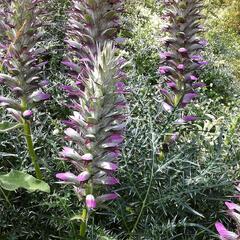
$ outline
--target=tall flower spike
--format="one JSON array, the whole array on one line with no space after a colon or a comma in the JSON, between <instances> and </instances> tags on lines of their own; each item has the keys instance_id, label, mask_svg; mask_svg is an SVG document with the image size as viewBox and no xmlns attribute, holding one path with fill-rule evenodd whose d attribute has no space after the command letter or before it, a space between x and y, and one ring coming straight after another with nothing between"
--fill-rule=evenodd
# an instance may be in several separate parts
<instances>
[{"instance_id":1,"label":"tall flower spike","mask_svg":"<svg viewBox=\"0 0 240 240\"><path fill-rule=\"evenodd\" d=\"M222 223L218 222L215 223L215 226L221 240L236 240L240 239L240 231L239 233L240 225L240 205L236 204L232 202L225 202L225 204L228 209L227 213L233 220L236 223L237 233L227 230ZM239 186L237 186L236 189L238 190L238 194L236 196L239 200Z\"/></svg>"},{"instance_id":2,"label":"tall flower spike","mask_svg":"<svg viewBox=\"0 0 240 240\"><path fill-rule=\"evenodd\" d=\"M115 193L102 193L103 189L108 190L110 186L119 184L119 180L114 175L118 168L118 159L120 156L120 147L124 139L123 135L125 127L126 111L126 102L123 94L126 93L125 86L121 79L121 72L124 65L123 61L116 55L116 50L111 43L107 43L102 47L98 47L96 55L91 54L91 59L94 69L86 68L89 77L86 82L84 91L78 90L81 94L72 101L76 109L70 117L70 121L64 122L70 127L65 131L67 140L72 143L72 148L64 147L60 154L63 160L70 162L75 167L74 174L68 172L55 175L62 181L73 184L75 191L80 199L85 199L85 204L89 211L106 201L116 199L118 195Z\"/></svg>"},{"instance_id":3,"label":"tall flower spike","mask_svg":"<svg viewBox=\"0 0 240 240\"><path fill-rule=\"evenodd\" d=\"M14 0L12 1L3 3L5 8L0 14L2 20L0 24L1 31L1 47L2 49L0 53L2 73L0 75L0 83L5 85L10 89L13 98L11 98L0 96L0 106L6 108L14 120L18 121L23 126L25 135L27 141L30 154L36 171L37 177L41 178L40 170L36 160L31 137L30 120L33 114L31 110L38 102L49 99L49 95L42 91L41 71L46 62L39 62L40 58L44 51L42 48L38 47L40 41L43 34L42 25L44 13L39 6L40 0L27 0L23 1L19 0Z\"/></svg>"},{"instance_id":4,"label":"tall flower spike","mask_svg":"<svg viewBox=\"0 0 240 240\"><path fill-rule=\"evenodd\" d=\"M96 55L97 51L97 45L101 49L106 41L112 40L115 38L119 28L119 19L118 12L122 11L122 6L123 0L72 0L72 8L69 13L70 18L68 22L67 41L69 47L70 53L67 60L63 61L63 63L72 70L71 75L78 83L80 85L84 88L84 83L88 77L86 67L92 67L91 59L90 61L89 56L90 53Z\"/></svg>"},{"instance_id":5,"label":"tall flower spike","mask_svg":"<svg viewBox=\"0 0 240 240\"><path fill-rule=\"evenodd\" d=\"M164 97L164 100L162 104L164 110L170 113L177 109L182 113L178 120L176 120L176 124L182 124L194 121L198 118L195 116L183 116L184 108L198 96L197 89L205 86L203 83L198 81L197 72L207 64L198 53L203 49L207 42L201 39L200 39L198 35L202 30L200 23L203 4L203 0L169 0L164 2L165 6L164 19L169 19L168 23L164 28L168 35L165 40L167 51L160 54L162 60L162 64L159 69L159 73L165 76L165 87L161 87L160 91Z\"/></svg>"}]
</instances>

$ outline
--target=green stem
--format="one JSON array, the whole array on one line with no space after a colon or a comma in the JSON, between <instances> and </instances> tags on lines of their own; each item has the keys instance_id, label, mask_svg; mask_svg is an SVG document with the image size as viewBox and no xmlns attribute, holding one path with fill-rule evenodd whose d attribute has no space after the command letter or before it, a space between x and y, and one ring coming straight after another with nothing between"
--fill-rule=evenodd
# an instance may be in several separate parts
<instances>
[{"instance_id":1,"label":"green stem","mask_svg":"<svg viewBox=\"0 0 240 240\"><path fill-rule=\"evenodd\" d=\"M37 162L37 157L34 149L32 137L30 126L30 125L26 120L24 123L24 133L28 148L29 155L32 161L32 163L35 169L36 177L41 180L43 179L43 177L39 166Z\"/></svg>"},{"instance_id":2,"label":"green stem","mask_svg":"<svg viewBox=\"0 0 240 240\"><path fill-rule=\"evenodd\" d=\"M33 165L35 169L36 177L41 180L43 179L43 175L42 174L38 163L37 162L37 157L34 148L32 136L30 125L30 123L29 122L24 120L23 127L24 131L24 135L27 143L28 151L30 157ZM22 100L22 107L24 111L27 110L27 102L25 97L23 97Z\"/></svg>"},{"instance_id":3,"label":"green stem","mask_svg":"<svg viewBox=\"0 0 240 240\"><path fill-rule=\"evenodd\" d=\"M86 207L83 208L81 219L82 217L81 221L82 220L80 227L80 238L82 239L86 239L87 227L88 215L88 211Z\"/></svg>"}]
</instances>

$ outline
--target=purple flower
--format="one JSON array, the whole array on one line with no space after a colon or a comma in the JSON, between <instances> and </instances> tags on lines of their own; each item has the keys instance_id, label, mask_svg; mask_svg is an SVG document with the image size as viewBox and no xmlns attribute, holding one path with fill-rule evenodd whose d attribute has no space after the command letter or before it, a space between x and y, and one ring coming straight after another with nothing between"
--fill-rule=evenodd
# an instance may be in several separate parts
<instances>
[{"instance_id":1,"label":"purple flower","mask_svg":"<svg viewBox=\"0 0 240 240\"><path fill-rule=\"evenodd\" d=\"M119 144L123 142L124 139L122 135L120 134L112 134L108 139L109 142L111 143L115 143Z\"/></svg>"},{"instance_id":2,"label":"purple flower","mask_svg":"<svg viewBox=\"0 0 240 240\"><path fill-rule=\"evenodd\" d=\"M86 197L86 205L88 209L95 209L97 205L97 203L93 195L92 194L88 194Z\"/></svg>"},{"instance_id":3,"label":"purple flower","mask_svg":"<svg viewBox=\"0 0 240 240\"><path fill-rule=\"evenodd\" d=\"M84 182L88 180L89 179L91 175L88 171L85 171L83 172L77 176L77 180L80 182Z\"/></svg>"},{"instance_id":4,"label":"purple flower","mask_svg":"<svg viewBox=\"0 0 240 240\"><path fill-rule=\"evenodd\" d=\"M44 80L40 82L39 85L39 86L44 87L48 85L49 85L49 81L48 80Z\"/></svg>"},{"instance_id":5,"label":"purple flower","mask_svg":"<svg viewBox=\"0 0 240 240\"><path fill-rule=\"evenodd\" d=\"M222 223L218 222L217 223L216 221L215 226L220 236L221 240L238 240L239 237L240 236L235 233L227 230Z\"/></svg>"},{"instance_id":6,"label":"purple flower","mask_svg":"<svg viewBox=\"0 0 240 240\"><path fill-rule=\"evenodd\" d=\"M81 72L81 68L78 66L79 65L72 62L67 61L63 61L62 64L70 68L75 71L80 73Z\"/></svg>"},{"instance_id":7,"label":"purple flower","mask_svg":"<svg viewBox=\"0 0 240 240\"><path fill-rule=\"evenodd\" d=\"M180 64L176 67L180 70L184 70L185 69L185 65L184 64Z\"/></svg>"},{"instance_id":8,"label":"purple flower","mask_svg":"<svg viewBox=\"0 0 240 240\"><path fill-rule=\"evenodd\" d=\"M164 59L168 59L171 58L173 54L170 52L162 52L164 53L160 53L160 58L166 60Z\"/></svg>"},{"instance_id":9,"label":"purple flower","mask_svg":"<svg viewBox=\"0 0 240 240\"><path fill-rule=\"evenodd\" d=\"M239 205L232 202L227 201L225 204L227 206L228 210L227 212L228 214L233 220L236 224L237 231L239 228L240 226L240 207ZM219 234L220 239L223 240L238 240L240 237L240 236L238 231L237 232L238 234L235 233L227 230L222 223L218 222L215 225L216 228ZM238 191L240 190L238 189L237 189Z\"/></svg>"},{"instance_id":10,"label":"purple flower","mask_svg":"<svg viewBox=\"0 0 240 240\"><path fill-rule=\"evenodd\" d=\"M98 163L98 167L99 167L106 170L112 171L116 171L118 169L118 165L114 163L110 162L106 162L102 161L104 162L100 162Z\"/></svg>"},{"instance_id":11,"label":"purple flower","mask_svg":"<svg viewBox=\"0 0 240 240\"><path fill-rule=\"evenodd\" d=\"M114 1L95 1L90 3L88 0L83 0L81 1L72 1L72 5L69 14L68 22L67 27L67 36L66 43L68 44L69 52L68 56L62 63L71 69L70 75L75 79L81 77L81 83L83 89L88 77L88 68L93 69L93 57L96 56L97 50L98 47L103 48L105 42L112 40L116 40L119 27L119 20L118 13L121 11L123 2L122 0ZM100 25L97 23L101 23Z\"/></svg>"},{"instance_id":12,"label":"purple flower","mask_svg":"<svg viewBox=\"0 0 240 240\"><path fill-rule=\"evenodd\" d=\"M15 92L16 96L20 97L21 95L22 97L23 91L23 89L19 87L13 87L12 90L14 94Z\"/></svg>"},{"instance_id":13,"label":"purple flower","mask_svg":"<svg viewBox=\"0 0 240 240\"><path fill-rule=\"evenodd\" d=\"M124 81L126 78L123 68L125 64L125 60L117 56L116 50L112 44L112 40L116 40L117 33L119 28L119 20L118 13L122 10L123 0L99 1L94 1L83 0L79 1L72 1L72 6L69 12L69 17L67 27L67 38L65 42L67 43L69 52L66 58L62 63L70 69L69 76L75 83L70 86L64 86L62 87L67 94L67 99L71 102L67 106L74 110L73 113L65 123L68 127L65 131L65 139L73 148L65 148L60 154L62 158L72 164L77 174L77 181L74 182L74 190L80 200L85 200L85 205L89 210L97 208L99 203L108 200L115 199L115 195L109 193L98 196L103 191L109 191L109 187L120 182L113 175L118 168L117 161L120 154L120 146L123 141L123 135L126 123L125 110L127 106L124 94L128 93Z\"/></svg>"},{"instance_id":14,"label":"purple flower","mask_svg":"<svg viewBox=\"0 0 240 240\"><path fill-rule=\"evenodd\" d=\"M111 185L109 186L119 184L119 180L117 178L109 176L103 178L99 178L95 179L95 183L100 184L107 185Z\"/></svg>"},{"instance_id":15,"label":"purple flower","mask_svg":"<svg viewBox=\"0 0 240 240\"><path fill-rule=\"evenodd\" d=\"M167 86L172 89L176 89L176 87L177 87L175 82L171 81L172 82L167 82Z\"/></svg>"},{"instance_id":16,"label":"purple flower","mask_svg":"<svg viewBox=\"0 0 240 240\"><path fill-rule=\"evenodd\" d=\"M173 107L167 103L166 102L162 102L162 106L165 111L171 113L173 111Z\"/></svg>"},{"instance_id":17,"label":"purple flower","mask_svg":"<svg viewBox=\"0 0 240 240\"><path fill-rule=\"evenodd\" d=\"M180 53L187 53L188 51L186 48L182 47L183 48L179 48L178 51Z\"/></svg>"},{"instance_id":18,"label":"purple flower","mask_svg":"<svg viewBox=\"0 0 240 240\"><path fill-rule=\"evenodd\" d=\"M117 90L115 92L119 94L125 94L129 92L126 90L126 86L124 82L117 82L115 86L116 86Z\"/></svg>"},{"instance_id":19,"label":"purple flower","mask_svg":"<svg viewBox=\"0 0 240 240\"><path fill-rule=\"evenodd\" d=\"M72 181L76 180L77 177L72 173L70 172L67 172L63 173L58 173L56 174L56 178L60 179L60 180L68 182L66 181Z\"/></svg>"},{"instance_id":20,"label":"purple flower","mask_svg":"<svg viewBox=\"0 0 240 240\"><path fill-rule=\"evenodd\" d=\"M50 95L45 93L40 90L35 92L29 97L33 102L38 102L48 100L50 99Z\"/></svg>"},{"instance_id":21,"label":"purple flower","mask_svg":"<svg viewBox=\"0 0 240 240\"><path fill-rule=\"evenodd\" d=\"M24 115L22 116L26 119L30 119L33 115L33 112L30 110L25 110L22 115Z\"/></svg>"},{"instance_id":22,"label":"purple flower","mask_svg":"<svg viewBox=\"0 0 240 240\"><path fill-rule=\"evenodd\" d=\"M160 67L159 68L159 73L162 74L166 74L171 72L172 70L172 68L166 66L162 66Z\"/></svg>"},{"instance_id":23,"label":"purple flower","mask_svg":"<svg viewBox=\"0 0 240 240\"><path fill-rule=\"evenodd\" d=\"M184 116L183 119L185 122L195 121L199 118L197 116L191 115L187 115L189 116Z\"/></svg>"},{"instance_id":24,"label":"purple flower","mask_svg":"<svg viewBox=\"0 0 240 240\"><path fill-rule=\"evenodd\" d=\"M206 84L201 82L196 82L198 83L193 83L192 86L194 89L197 88L201 88L206 86Z\"/></svg>"},{"instance_id":25,"label":"purple flower","mask_svg":"<svg viewBox=\"0 0 240 240\"><path fill-rule=\"evenodd\" d=\"M204 46L204 47L208 45L208 41L206 40L200 40L199 43L200 45Z\"/></svg>"},{"instance_id":26,"label":"purple flower","mask_svg":"<svg viewBox=\"0 0 240 240\"><path fill-rule=\"evenodd\" d=\"M187 104L192 101L192 100L198 96L198 94L196 93L188 93L184 95L182 102L183 104Z\"/></svg>"},{"instance_id":27,"label":"purple flower","mask_svg":"<svg viewBox=\"0 0 240 240\"><path fill-rule=\"evenodd\" d=\"M102 204L102 202L114 200L118 198L120 196L116 193L108 193L110 194L105 194L98 197L97 196L97 200L96 198L97 202L101 202Z\"/></svg>"},{"instance_id":28,"label":"purple flower","mask_svg":"<svg viewBox=\"0 0 240 240\"><path fill-rule=\"evenodd\" d=\"M187 81L196 81L199 79L194 75L188 75L186 78Z\"/></svg>"},{"instance_id":29,"label":"purple flower","mask_svg":"<svg viewBox=\"0 0 240 240\"><path fill-rule=\"evenodd\" d=\"M82 160L85 161L92 161L93 159L93 155L89 153L87 153L82 156L81 157Z\"/></svg>"},{"instance_id":30,"label":"purple flower","mask_svg":"<svg viewBox=\"0 0 240 240\"><path fill-rule=\"evenodd\" d=\"M16 101L10 98L5 97L1 96L0 97L0 106L10 108L17 110L22 111L22 108L20 104Z\"/></svg>"},{"instance_id":31,"label":"purple flower","mask_svg":"<svg viewBox=\"0 0 240 240\"><path fill-rule=\"evenodd\" d=\"M184 116L180 119L179 119L174 123L178 124L182 124L195 121L199 118L198 117L193 115L187 115L189 116Z\"/></svg>"},{"instance_id":32,"label":"purple flower","mask_svg":"<svg viewBox=\"0 0 240 240\"><path fill-rule=\"evenodd\" d=\"M192 60L196 61L200 61L204 58L202 56L198 55L192 55L191 58Z\"/></svg>"},{"instance_id":33,"label":"purple flower","mask_svg":"<svg viewBox=\"0 0 240 240\"><path fill-rule=\"evenodd\" d=\"M12 117L14 119L18 122L23 123L23 121L22 117L21 112L11 108L7 108L7 111Z\"/></svg>"},{"instance_id":34,"label":"purple flower","mask_svg":"<svg viewBox=\"0 0 240 240\"><path fill-rule=\"evenodd\" d=\"M66 135L67 136L73 141L80 142L82 142L82 138L80 134L75 130L72 128L67 128L64 132Z\"/></svg>"},{"instance_id":35,"label":"purple flower","mask_svg":"<svg viewBox=\"0 0 240 240\"><path fill-rule=\"evenodd\" d=\"M199 61L198 64L202 66L207 65L208 65L208 61Z\"/></svg>"}]
</instances>

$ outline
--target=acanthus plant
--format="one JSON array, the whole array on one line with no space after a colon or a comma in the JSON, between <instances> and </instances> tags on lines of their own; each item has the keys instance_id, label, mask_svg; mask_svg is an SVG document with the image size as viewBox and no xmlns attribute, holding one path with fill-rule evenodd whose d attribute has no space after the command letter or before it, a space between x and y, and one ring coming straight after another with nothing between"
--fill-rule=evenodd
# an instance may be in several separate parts
<instances>
[{"instance_id":1,"label":"acanthus plant","mask_svg":"<svg viewBox=\"0 0 240 240\"><path fill-rule=\"evenodd\" d=\"M205 40L201 39L199 35L203 30L202 26L200 23L202 18L201 11L203 7L203 0L165 0L164 3L166 9L162 17L169 22L164 26L164 30L168 33L164 41L167 51L161 53L160 56L162 60L162 64L159 69L159 73L164 76L164 83L161 87L160 91L164 98L162 106L165 111L173 115L174 112L178 113L178 119L175 119L175 125L190 123L198 119L198 116L185 114L187 105L191 102L196 99L198 95L197 90L198 89L205 86L205 84L199 81L198 73L207 63L199 53L204 48L207 43ZM178 139L180 133L173 127L171 131L167 136L165 140L165 144L170 144Z\"/></svg>"},{"instance_id":2,"label":"acanthus plant","mask_svg":"<svg viewBox=\"0 0 240 240\"><path fill-rule=\"evenodd\" d=\"M64 147L60 154L63 160L70 162L73 166L73 171L56 174L56 177L65 183L72 184L79 199L84 200L86 208L83 211L80 235L84 236L86 232L87 221L89 213L94 209L101 206L101 204L108 200L113 200L117 198L118 194L114 192L108 193L110 187L119 183L119 181L114 175L118 167L117 161L120 156L120 146L124 139L123 134L126 125L125 120L126 101L123 95L126 93L125 85L122 81L122 69L124 65L123 60L116 56L116 51L111 43L107 43L102 49L98 48L96 56L92 54L90 59L94 69L86 68L88 77L83 91L78 87L72 88L72 104L70 107L75 110L69 120L63 122L69 127L65 131L66 136L65 139L71 142L71 147ZM102 194L102 189L106 189L106 193Z\"/></svg>"},{"instance_id":3,"label":"acanthus plant","mask_svg":"<svg viewBox=\"0 0 240 240\"><path fill-rule=\"evenodd\" d=\"M235 222L236 226L236 231L234 232L227 230L224 225L220 222L216 222L215 225L217 231L219 235L219 239L224 240L239 240L240 238L240 205L230 201L226 201L228 202L225 202L226 207L228 208L227 213L232 219ZM239 199L240 197L239 193L240 191L240 185L237 185L236 188L238 192L238 193L235 197Z\"/></svg>"},{"instance_id":4,"label":"acanthus plant","mask_svg":"<svg viewBox=\"0 0 240 240\"><path fill-rule=\"evenodd\" d=\"M67 55L67 59L63 61L63 64L70 68L69 75L73 83L69 86L62 86L72 103L67 106L73 110L73 114L70 119L63 122L69 127L65 130L66 140L70 141L72 147L64 147L60 154L63 160L72 163L73 168L72 172L59 173L55 176L64 183L69 183L73 185L78 198L84 202L84 206L81 219L80 236L84 237L86 233L88 218L92 210L98 207L107 200L113 200L117 198L118 194L114 192L108 192L109 187L119 183L118 179L113 176L118 167L117 161L120 156L120 146L123 141L123 135L126 117L125 114L126 103L123 94L126 93L124 81L126 76L122 70L124 62L121 58L117 57L117 52L114 46L113 42L116 38L119 27L119 14L122 10L123 0L76 0L72 2L72 7L69 13L69 17L66 41L68 45L69 51ZM108 190L105 194L101 192L104 189Z\"/></svg>"},{"instance_id":5,"label":"acanthus plant","mask_svg":"<svg viewBox=\"0 0 240 240\"><path fill-rule=\"evenodd\" d=\"M42 79L41 76L42 69L46 62L41 62L40 59L44 52L43 48L39 47L43 34L43 25L45 14L43 10L39 5L42 1L40 0L14 0L9 2L7 1L1 3L5 7L1 12L0 18L1 38L1 68L0 81L1 85L5 86L10 90L9 93L13 97L4 96L0 96L0 106L4 107L8 113L16 123L2 123L2 126L6 126L5 131L15 128L20 127L23 131L27 144L29 154L35 169L36 176L39 180L43 177L37 160L37 156L34 149L33 140L31 130L31 126L33 122L34 108L42 101L49 99L49 95L43 92L42 88L47 84L47 81Z\"/></svg>"}]
</instances>

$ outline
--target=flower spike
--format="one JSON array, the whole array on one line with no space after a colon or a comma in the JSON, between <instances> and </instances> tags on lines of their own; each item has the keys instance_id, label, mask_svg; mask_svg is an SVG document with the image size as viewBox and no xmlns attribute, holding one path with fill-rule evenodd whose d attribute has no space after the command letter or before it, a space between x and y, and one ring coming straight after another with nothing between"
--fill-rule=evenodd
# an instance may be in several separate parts
<instances>
[{"instance_id":1,"label":"flower spike","mask_svg":"<svg viewBox=\"0 0 240 240\"><path fill-rule=\"evenodd\" d=\"M93 68L91 58L88 56L92 54L95 56L97 52L97 48L102 49L106 41L112 40L116 39L116 36L119 29L120 22L118 13L122 11L123 0L72 0L72 6L69 12L69 17L67 32L67 36L66 43L68 44L69 52L67 59L63 61L63 64L70 68L71 72L70 73L71 77L79 82L77 83L83 87L84 87L87 76L87 67Z\"/></svg>"},{"instance_id":2,"label":"flower spike","mask_svg":"<svg viewBox=\"0 0 240 240\"><path fill-rule=\"evenodd\" d=\"M36 171L37 178L41 179L42 175L36 158L37 158L34 150L31 132L31 125L34 113L32 109L41 102L49 99L50 95L43 91L43 87L46 85L46 81L41 79L42 68L48 63L46 62L40 62L40 57L44 54L44 49L38 46L42 39L43 33L43 25L45 13L40 5L41 1L39 0L14 0L10 1L2 1L0 13L2 20L0 24L1 43L0 60L1 64L0 83L8 87L11 93L11 98L2 96L0 96L0 107L4 107L16 122L22 126L28 147L29 153Z\"/></svg>"},{"instance_id":3,"label":"flower spike","mask_svg":"<svg viewBox=\"0 0 240 240\"><path fill-rule=\"evenodd\" d=\"M167 51L160 53L161 60L161 65L159 68L159 74L164 76L165 82L160 88L160 91L164 99L162 103L163 110L169 113L171 113L177 109L180 114L179 119L175 122L184 123L191 122L197 120L197 117L183 117L185 108L198 97L197 89L206 86L203 83L198 81L198 71L202 69L207 63L207 62L203 60L199 53L203 50L207 43L199 37L199 34L202 30L200 23L201 17L201 11L203 7L203 0L169 0L164 2L165 7L164 18L169 23L163 28L167 32L167 36L164 40Z\"/></svg>"},{"instance_id":4,"label":"flower spike","mask_svg":"<svg viewBox=\"0 0 240 240\"><path fill-rule=\"evenodd\" d=\"M75 166L75 175L69 172L65 173L59 173L55 176L59 179L68 183L70 182L74 184L75 189L85 189L85 193L81 195L81 198L85 198L88 209L95 209L100 204L108 200L113 200L117 198L117 194L113 193L102 194L102 190L106 187L119 184L119 180L114 175L118 168L117 161L120 155L120 148L124 138L126 105L126 101L123 95L126 93L125 84L121 83L119 71L122 71L123 63L120 58L116 56L116 50L111 43L107 43L102 47L98 46L96 57L92 54L92 59L93 69L87 68L89 77L86 82L84 91L79 97L74 99L74 103L77 103L80 107L78 111L74 111L72 116L70 116L72 126L65 129L66 139L72 142L72 148L64 147L60 155L63 160L67 160ZM124 103L123 107L119 108L118 103Z\"/></svg>"}]
</instances>

